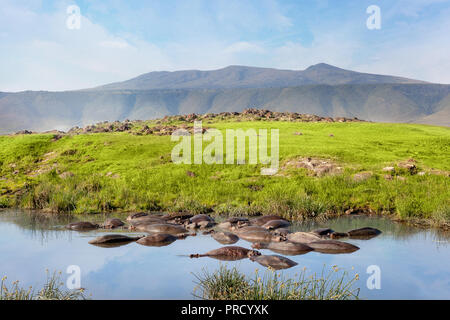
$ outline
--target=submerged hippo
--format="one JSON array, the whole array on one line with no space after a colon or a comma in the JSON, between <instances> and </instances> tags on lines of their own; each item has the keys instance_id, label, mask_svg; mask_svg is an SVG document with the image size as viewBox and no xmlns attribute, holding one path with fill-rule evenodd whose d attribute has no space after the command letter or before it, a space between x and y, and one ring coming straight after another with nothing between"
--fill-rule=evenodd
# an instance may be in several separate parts
<instances>
[{"instance_id":1,"label":"submerged hippo","mask_svg":"<svg viewBox=\"0 0 450 320\"><path fill-rule=\"evenodd\" d=\"M189 221L186 221L186 228L193 229L199 228L203 229L210 228L216 225L214 219L207 215L203 214L198 214L200 215L196 215L189 219Z\"/></svg>"},{"instance_id":2,"label":"submerged hippo","mask_svg":"<svg viewBox=\"0 0 450 320\"><path fill-rule=\"evenodd\" d=\"M349 234L348 233L334 232L329 235L329 237L332 239L337 239L347 237L349 237Z\"/></svg>"},{"instance_id":3,"label":"submerged hippo","mask_svg":"<svg viewBox=\"0 0 450 320\"><path fill-rule=\"evenodd\" d=\"M154 234L143 237L136 241L140 244L147 246L155 246L157 247L169 245L178 239L182 239L186 237L182 235L177 236L169 234L159 233L158 234Z\"/></svg>"},{"instance_id":4,"label":"submerged hippo","mask_svg":"<svg viewBox=\"0 0 450 320\"><path fill-rule=\"evenodd\" d=\"M252 225L261 226L272 220L285 220L281 217L276 215L266 215L268 216L264 216L256 218L250 220L250 222Z\"/></svg>"},{"instance_id":5,"label":"submerged hippo","mask_svg":"<svg viewBox=\"0 0 450 320\"><path fill-rule=\"evenodd\" d=\"M286 236L292 232L287 228L278 228L273 231L273 234L278 235L285 237L288 237Z\"/></svg>"},{"instance_id":6,"label":"submerged hippo","mask_svg":"<svg viewBox=\"0 0 450 320\"><path fill-rule=\"evenodd\" d=\"M148 215L147 213L143 212L138 212L140 213L135 213L128 216L126 220L129 221L136 220L143 217L147 217Z\"/></svg>"},{"instance_id":7,"label":"submerged hippo","mask_svg":"<svg viewBox=\"0 0 450 320\"><path fill-rule=\"evenodd\" d=\"M135 229L141 231L151 233L165 233L175 235L180 234L184 234L188 233L188 230L187 230L183 227L179 225L165 223L167 224L149 224L139 225L135 227Z\"/></svg>"},{"instance_id":8,"label":"submerged hippo","mask_svg":"<svg viewBox=\"0 0 450 320\"><path fill-rule=\"evenodd\" d=\"M71 223L65 226L66 229L74 230L79 231L91 230L96 229L100 227L98 224L90 223L92 222L83 221L81 222L77 222Z\"/></svg>"},{"instance_id":9,"label":"submerged hippo","mask_svg":"<svg viewBox=\"0 0 450 320\"><path fill-rule=\"evenodd\" d=\"M261 227L253 226L248 226L250 227L245 227L237 230L235 231L240 238L247 241L252 242L267 242L265 243L274 242L279 242L284 240L286 239L282 236L273 234Z\"/></svg>"},{"instance_id":10,"label":"submerged hippo","mask_svg":"<svg viewBox=\"0 0 450 320\"><path fill-rule=\"evenodd\" d=\"M360 239L369 239L377 236L382 233L380 230L374 228L368 227L363 227L365 228L356 229L348 231L347 234L351 237L349 238Z\"/></svg>"},{"instance_id":11,"label":"submerged hippo","mask_svg":"<svg viewBox=\"0 0 450 320\"><path fill-rule=\"evenodd\" d=\"M239 241L239 237L236 235L232 233L228 232L212 232L211 237L220 243L223 244L233 244Z\"/></svg>"},{"instance_id":12,"label":"submerged hippo","mask_svg":"<svg viewBox=\"0 0 450 320\"><path fill-rule=\"evenodd\" d=\"M271 220L262 225L262 227L269 230L273 230L275 229L288 227L290 226L290 222L283 220L277 219L279 220Z\"/></svg>"},{"instance_id":13,"label":"submerged hippo","mask_svg":"<svg viewBox=\"0 0 450 320\"><path fill-rule=\"evenodd\" d=\"M250 258L252 261L256 261L257 262L263 266L272 268L276 270L287 269L297 265L297 263L285 257L277 255L261 255L257 256L254 256Z\"/></svg>"},{"instance_id":14,"label":"submerged hippo","mask_svg":"<svg viewBox=\"0 0 450 320\"><path fill-rule=\"evenodd\" d=\"M227 246L218 249L212 250L204 254L191 254L190 256L191 258L208 257L214 258L220 260L231 261L238 260L251 257L260 255L260 251L252 250L237 246Z\"/></svg>"},{"instance_id":15,"label":"submerged hippo","mask_svg":"<svg viewBox=\"0 0 450 320\"><path fill-rule=\"evenodd\" d=\"M131 220L130 222L131 228L136 227L140 225L162 224L168 223L159 217L146 216L140 218Z\"/></svg>"},{"instance_id":16,"label":"submerged hippo","mask_svg":"<svg viewBox=\"0 0 450 320\"><path fill-rule=\"evenodd\" d=\"M332 233L336 232L335 231L329 228L320 228L312 231L310 232L312 233L322 237L329 237Z\"/></svg>"},{"instance_id":17,"label":"submerged hippo","mask_svg":"<svg viewBox=\"0 0 450 320\"><path fill-rule=\"evenodd\" d=\"M218 224L219 228L226 230L231 230L240 228L251 225L250 224L250 222L247 218L239 217L231 217L222 222L219 225Z\"/></svg>"},{"instance_id":18,"label":"submerged hippo","mask_svg":"<svg viewBox=\"0 0 450 320\"><path fill-rule=\"evenodd\" d=\"M290 233L286 235L287 240L292 241L290 242L304 243L308 244L308 243L321 240L323 239L319 236L315 234L307 232L296 232L294 233Z\"/></svg>"},{"instance_id":19,"label":"submerged hippo","mask_svg":"<svg viewBox=\"0 0 450 320\"><path fill-rule=\"evenodd\" d=\"M335 240L322 240L318 241L314 241L307 244L317 252L334 254L345 253L351 253L360 249L356 246L349 243L344 242Z\"/></svg>"},{"instance_id":20,"label":"submerged hippo","mask_svg":"<svg viewBox=\"0 0 450 320\"><path fill-rule=\"evenodd\" d=\"M284 241L282 242L275 242L265 243L257 242L252 245L252 248L257 249L268 249L277 253L288 255L298 255L307 253L314 250L309 246L302 243L297 243L289 241Z\"/></svg>"},{"instance_id":21,"label":"submerged hippo","mask_svg":"<svg viewBox=\"0 0 450 320\"><path fill-rule=\"evenodd\" d=\"M112 219L107 219L103 225L103 228L110 229L112 229L126 225L124 223L124 222L117 218L110 218Z\"/></svg>"},{"instance_id":22,"label":"submerged hippo","mask_svg":"<svg viewBox=\"0 0 450 320\"><path fill-rule=\"evenodd\" d=\"M144 236L130 237L125 235L119 234L108 234L110 235L106 235L98 237L90 241L89 240L89 244L106 247L114 247L126 244L132 242L136 241L143 237Z\"/></svg>"},{"instance_id":23,"label":"submerged hippo","mask_svg":"<svg viewBox=\"0 0 450 320\"><path fill-rule=\"evenodd\" d=\"M193 215L188 213L182 212L178 212L180 213L175 213L167 214L161 217L165 222L170 223L180 224L184 224L189 221L190 218L194 216Z\"/></svg>"}]
</instances>

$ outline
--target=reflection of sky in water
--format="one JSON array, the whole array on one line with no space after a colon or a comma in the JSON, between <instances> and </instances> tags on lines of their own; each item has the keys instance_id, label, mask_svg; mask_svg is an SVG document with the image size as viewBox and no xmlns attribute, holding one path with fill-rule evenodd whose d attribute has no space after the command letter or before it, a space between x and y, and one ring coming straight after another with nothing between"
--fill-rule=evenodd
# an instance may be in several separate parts
<instances>
[{"instance_id":1,"label":"reflection of sky in water","mask_svg":"<svg viewBox=\"0 0 450 320\"><path fill-rule=\"evenodd\" d=\"M203 268L213 271L221 264L235 266L249 275L253 275L256 268L263 270L262 266L247 259L234 262L222 262L209 258L191 259L186 256L191 253L202 253L222 246L209 236L189 237L165 247L147 247L134 243L115 248L102 248L90 245L87 242L103 231L81 233L57 229L54 225L62 225L67 222L47 221L43 223L27 220L27 214L14 214L10 212L0 212L0 276L7 275L9 280L19 280L23 286L39 286L45 281L45 269L63 271L70 265L80 265L82 272L82 284L94 298L117 299L192 299L195 277L191 274L201 272ZM433 231L424 231L393 223L385 219L359 217L350 219L345 218L318 225L308 225L296 226L300 231L327 225L337 231L344 231L354 228L368 226L379 228L384 234L371 240L347 240L362 249L351 254L329 255L312 252L302 255L289 257L300 265L281 272L286 276L293 276L298 273L305 267L311 272L321 273L325 265L329 268L334 265L344 268L352 275L359 272L360 280L356 283L361 289L360 298L389 299L450 299L450 250L448 235L440 235ZM366 268L373 263L381 268L381 290L367 290L366 285L367 275ZM249 243L241 240L236 245L250 247ZM266 250L260 250L264 254L276 254Z\"/></svg>"}]
</instances>

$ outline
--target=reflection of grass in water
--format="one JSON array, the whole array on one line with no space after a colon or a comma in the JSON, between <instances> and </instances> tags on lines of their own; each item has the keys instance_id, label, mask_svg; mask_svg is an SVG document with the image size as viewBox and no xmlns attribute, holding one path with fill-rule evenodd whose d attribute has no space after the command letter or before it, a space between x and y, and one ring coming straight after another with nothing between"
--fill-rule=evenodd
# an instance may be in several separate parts
<instances>
[{"instance_id":1,"label":"reflection of grass in water","mask_svg":"<svg viewBox=\"0 0 450 320\"><path fill-rule=\"evenodd\" d=\"M86 299L84 293L84 289L70 290L64 288L64 284L61 280L61 273L54 273L50 275L47 272L47 280L42 289L37 292L30 286L28 289L23 288L19 286L19 281L15 281L8 287L6 284L6 277L1 278L0 296L0 300L82 300Z\"/></svg>"},{"instance_id":2,"label":"reflection of grass in water","mask_svg":"<svg viewBox=\"0 0 450 320\"><path fill-rule=\"evenodd\" d=\"M194 296L198 298L216 300L349 300L358 299L360 288L354 288L354 284L359 278L358 273L352 278L349 277L347 272L340 270L335 266L327 272L325 267L320 275L314 274L308 276L305 268L296 279L290 279L286 278L281 274L269 269L262 277L256 269L254 277L248 277L238 271L235 267L229 269L225 266L221 265L219 269L211 273L205 270L200 274L194 274L197 280L197 285L194 290Z\"/></svg>"}]
</instances>

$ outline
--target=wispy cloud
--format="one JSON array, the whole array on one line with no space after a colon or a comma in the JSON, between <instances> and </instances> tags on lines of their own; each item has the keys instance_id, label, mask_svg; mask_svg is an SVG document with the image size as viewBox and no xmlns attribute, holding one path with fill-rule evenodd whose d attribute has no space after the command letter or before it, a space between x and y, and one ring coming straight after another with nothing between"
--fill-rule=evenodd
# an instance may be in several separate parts
<instances>
[{"instance_id":1,"label":"wispy cloud","mask_svg":"<svg viewBox=\"0 0 450 320\"><path fill-rule=\"evenodd\" d=\"M82 13L81 30L66 29L67 7L73 1L24 1L2 0L0 15L0 91L35 90L60 90L84 88L127 79L153 70L211 69L237 64L284 68L302 69L314 63L323 62L368 72L393 74L437 82L450 83L450 45L448 41L450 26L450 6L448 0L378 1L382 10L383 26L380 31L368 31L365 26L366 13L365 8L373 2L364 0L357 3L350 1L335 2L325 1L225 0L208 1L204 0L145 2L101 1L77 1Z\"/></svg>"}]
</instances>

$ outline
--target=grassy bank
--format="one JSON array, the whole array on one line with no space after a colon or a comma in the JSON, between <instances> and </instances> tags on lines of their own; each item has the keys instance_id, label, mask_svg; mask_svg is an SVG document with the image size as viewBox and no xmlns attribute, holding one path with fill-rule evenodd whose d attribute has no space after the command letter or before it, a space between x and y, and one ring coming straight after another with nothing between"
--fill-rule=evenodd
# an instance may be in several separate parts
<instances>
[{"instance_id":1,"label":"grassy bank","mask_svg":"<svg viewBox=\"0 0 450 320\"><path fill-rule=\"evenodd\" d=\"M296 123L284 121L272 121L228 122L221 121L214 123L204 123L205 127L221 129L280 129L280 169L276 176L264 176L260 174L261 165L178 165L171 162L171 150L178 142L170 142L170 136L158 135L134 135L129 132L68 135L56 140L53 134L0 136L0 207L15 207L39 209L55 212L72 212L76 213L149 210L188 211L195 213L207 212L231 215L246 214L250 215L276 213L292 219L323 218L341 214L348 210L385 214L401 219L426 221L432 224L444 226L450 223L450 193L448 173L450 169L450 129L422 125L360 123ZM308 169L298 168L294 165L306 157L327 161L340 171L318 176ZM408 160L415 165L414 171L407 170L397 165ZM392 172L384 172L383 167L394 166ZM153 122L140 124L152 126Z\"/></svg>"},{"instance_id":2,"label":"grassy bank","mask_svg":"<svg viewBox=\"0 0 450 320\"><path fill-rule=\"evenodd\" d=\"M197 285L194 291L194 296L204 299L215 300L351 300L358 299L360 289L353 287L358 279L358 274L353 277L349 277L347 273L342 271L335 267L327 272L325 270L319 275L315 274L307 276L305 269L295 279L285 278L281 274L270 270L261 275L256 271L254 277L248 277L242 274L235 268L230 269L225 266L221 266L217 271L213 272L204 271L202 274L195 275L197 280Z\"/></svg>"}]
</instances>

